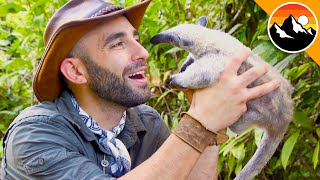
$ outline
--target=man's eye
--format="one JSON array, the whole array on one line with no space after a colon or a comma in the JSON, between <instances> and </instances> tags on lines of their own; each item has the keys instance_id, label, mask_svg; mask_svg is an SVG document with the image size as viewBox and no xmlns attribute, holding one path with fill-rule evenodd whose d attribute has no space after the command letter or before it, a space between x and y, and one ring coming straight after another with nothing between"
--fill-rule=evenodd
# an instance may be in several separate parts
<instances>
[{"instance_id":1,"label":"man's eye","mask_svg":"<svg viewBox=\"0 0 320 180\"><path fill-rule=\"evenodd\" d=\"M124 45L124 42L119 42L117 43L112 45L111 48L120 47Z\"/></svg>"}]
</instances>

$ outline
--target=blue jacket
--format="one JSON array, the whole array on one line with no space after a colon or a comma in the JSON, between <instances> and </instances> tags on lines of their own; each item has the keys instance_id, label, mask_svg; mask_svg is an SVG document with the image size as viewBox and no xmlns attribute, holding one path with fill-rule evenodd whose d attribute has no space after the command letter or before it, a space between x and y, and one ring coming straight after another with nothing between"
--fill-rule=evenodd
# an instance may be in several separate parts
<instances>
[{"instance_id":1,"label":"blue jacket","mask_svg":"<svg viewBox=\"0 0 320 180\"><path fill-rule=\"evenodd\" d=\"M87 179L113 179L102 165L106 166L106 162L110 157L97 140L98 138L87 128L74 107L67 92L63 92L59 98L52 102L44 102L26 109L12 122L3 140L4 152L1 168L1 179ZM140 106L128 109L126 123L124 129L118 137L126 146L131 157L132 165L132 169L150 157L162 144L170 134L170 132L164 122L156 111L150 107L145 105L138 105Z\"/></svg>"}]
</instances>

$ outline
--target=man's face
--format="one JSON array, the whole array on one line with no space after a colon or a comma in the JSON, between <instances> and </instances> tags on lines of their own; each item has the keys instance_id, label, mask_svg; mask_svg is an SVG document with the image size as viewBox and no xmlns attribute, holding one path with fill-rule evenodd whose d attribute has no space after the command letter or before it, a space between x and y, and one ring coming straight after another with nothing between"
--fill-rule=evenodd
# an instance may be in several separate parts
<instances>
[{"instance_id":1,"label":"man's face","mask_svg":"<svg viewBox=\"0 0 320 180\"><path fill-rule=\"evenodd\" d=\"M146 60L148 57L148 52L140 45L138 32L135 30L125 17L122 16L106 23L103 23L93 30L88 33L82 41L86 54L83 58L88 74L88 80L90 89L96 93L100 97L108 101L111 101L124 106L129 107L135 106L146 102L151 97L150 90L147 85L148 81L145 74L147 67Z\"/></svg>"}]
</instances>

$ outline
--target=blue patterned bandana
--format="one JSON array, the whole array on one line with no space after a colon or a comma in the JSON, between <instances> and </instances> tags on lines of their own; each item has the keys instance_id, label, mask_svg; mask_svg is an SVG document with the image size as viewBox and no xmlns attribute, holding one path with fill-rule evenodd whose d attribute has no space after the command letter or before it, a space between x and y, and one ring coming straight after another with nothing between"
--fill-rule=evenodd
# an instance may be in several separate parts
<instances>
[{"instance_id":1,"label":"blue patterned bandana","mask_svg":"<svg viewBox=\"0 0 320 180\"><path fill-rule=\"evenodd\" d=\"M81 118L89 129L95 134L99 135L99 142L102 146L107 152L108 154L112 155L110 166L109 172L111 172L113 177L119 177L130 171L131 167L131 161L130 156L125 146L120 140L115 137L120 134L124 127L125 126L126 112L124 112L118 125L110 130L110 131L105 130L99 127L99 126L93 119L90 115L89 115L83 110L81 108L71 93L69 93L71 97L72 102L74 106L77 110L78 111Z\"/></svg>"}]
</instances>

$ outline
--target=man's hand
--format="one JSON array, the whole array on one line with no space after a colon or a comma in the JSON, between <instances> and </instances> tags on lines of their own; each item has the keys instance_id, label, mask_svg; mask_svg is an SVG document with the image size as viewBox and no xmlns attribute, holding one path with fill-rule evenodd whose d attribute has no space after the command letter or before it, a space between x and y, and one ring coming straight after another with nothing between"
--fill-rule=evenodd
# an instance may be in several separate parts
<instances>
[{"instance_id":1,"label":"man's hand","mask_svg":"<svg viewBox=\"0 0 320 180\"><path fill-rule=\"evenodd\" d=\"M191 115L195 118L210 131L217 132L231 125L242 116L241 115L247 111L246 102L264 95L272 91L280 86L280 80L276 79L256 87L250 88L246 87L271 69L267 63L262 63L261 66L251 68L243 74L238 76L237 72L242 63L245 61L250 54L249 50L245 54L240 57L235 57L226 65L225 69L220 78L214 85L207 88L196 90L194 92L190 91L186 91L186 96L190 98L191 93L192 95L191 107L187 113Z\"/></svg>"}]
</instances>

